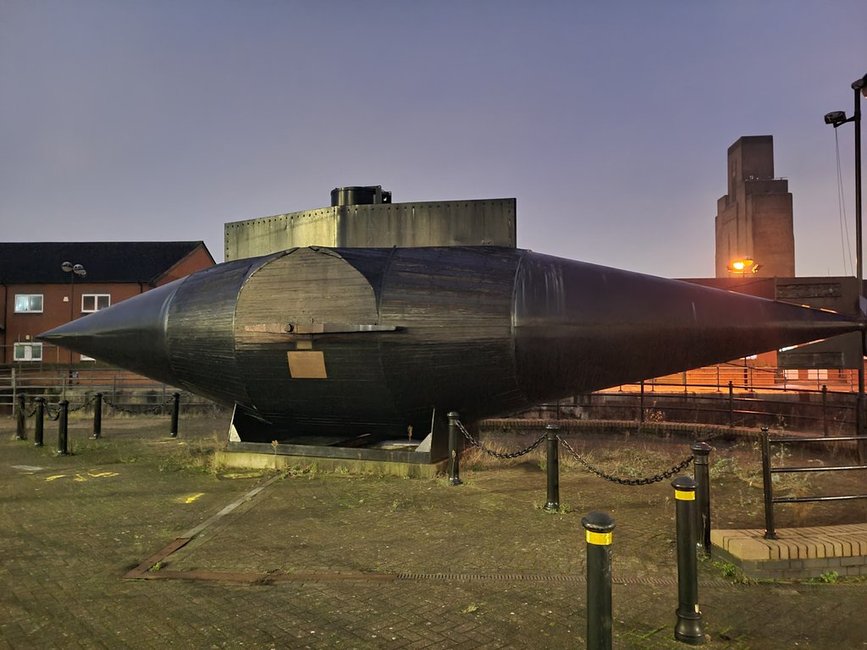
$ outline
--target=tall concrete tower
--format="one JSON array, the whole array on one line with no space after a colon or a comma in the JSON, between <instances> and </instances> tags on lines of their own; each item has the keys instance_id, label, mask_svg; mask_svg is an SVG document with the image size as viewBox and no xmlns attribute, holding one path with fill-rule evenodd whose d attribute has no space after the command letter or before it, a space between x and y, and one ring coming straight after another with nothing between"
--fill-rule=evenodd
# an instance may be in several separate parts
<instances>
[{"instance_id":1,"label":"tall concrete tower","mask_svg":"<svg viewBox=\"0 0 867 650\"><path fill-rule=\"evenodd\" d=\"M715 223L716 245L715 275L719 278L735 275L727 267L733 260L750 258L759 266L756 275L762 277L795 277L792 194L788 190L788 180L774 178L773 136L743 136L728 148L728 193L719 199Z\"/></svg>"}]
</instances>

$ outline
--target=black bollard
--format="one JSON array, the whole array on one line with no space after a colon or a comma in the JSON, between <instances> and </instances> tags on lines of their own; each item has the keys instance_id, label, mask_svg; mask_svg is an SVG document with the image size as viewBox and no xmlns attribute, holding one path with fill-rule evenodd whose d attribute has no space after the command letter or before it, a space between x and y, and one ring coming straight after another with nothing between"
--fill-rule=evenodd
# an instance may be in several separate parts
<instances>
[{"instance_id":1,"label":"black bollard","mask_svg":"<svg viewBox=\"0 0 867 650\"><path fill-rule=\"evenodd\" d=\"M612 646L612 582L611 565L612 553L611 548L615 523L613 518L606 512L593 511L587 514L581 521L585 531L587 557L586 561L587 579L587 650L610 650Z\"/></svg>"},{"instance_id":2,"label":"black bollard","mask_svg":"<svg viewBox=\"0 0 867 650\"><path fill-rule=\"evenodd\" d=\"M449 482L452 485L458 485L462 483L459 474L458 424L459 416L457 412L452 411L447 414L449 423L448 426L449 439L448 437L449 449L449 464L448 468Z\"/></svg>"},{"instance_id":3,"label":"black bollard","mask_svg":"<svg viewBox=\"0 0 867 650\"><path fill-rule=\"evenodd\" d=\"M559 426L555 424L546 424L546 431L547 455L547 501L545 506L545 510L550 511L558 511L560 506L559 493L559 441L558 436Z\"/></svg>"},{"instance_id":4,"label":"black bollard","mask_svg":"<svg viewBox=\"0 0 867 650\"><path fill-rule=\"evenodd\" d=\"M95 396L94 407L92 438L97 439L101 437L102 409L102 401L103 397L102 393L98 393Z\"/></svg>"},{"instance_id":5,"label":"black bollard","mask_svg":"<svg viewBox=\"0 0 867 650\"><path fill-rule=\"evenodd\" d=\"M695 519L696 529L696 543L703 551L706 556L711 555L711 526L710 501L709 454L713 448L706 442L694 442L691 448L694 458L694 472L696 487L696 515Z\"/></svg>"},{"instance_id":6,"label":"black bollard","mask_svg":"<svg viewBox=\"0 0 867 650\"><path fill-rule=\"evenodd\" d=\"M171 419L171 428L170 437L177 438L178 432L180 398L180 394L176 392L173 395L173 407Z\"/></svg>"},{"instance_id":7,"label":"black bollard","mask_svg":"<svg viewBox=\"0 0 867 650\"><path fill-rule=\"evenodd\" d=\"M16 404L16 433L15 440L26 440L26 419L25 396L23 393L18 393Z\"/></svg>"},{"instance_id":8,"label":"black bollard","mask_svg":"<svg viewBox=\"0 0 867 650\"><path fill-rule=\"evenodd\" d=\"M699 645L705 643L701 620L701 614L698 603L697 556L695 538L695 493L696 485L694 480L684 475L674 479L672 485L675 489L677 541L678 587L679 604L676 612L677 618L674 634L676 640L692 645Z\"/></svg>"},{"instance_id":9,"label":"black bollard","mask_svg":"<svg viewBox=\"0 0 867 650\"><path fill-rule=\"evenodd\" d=\"M34 436L34 445L38 447L43 447L44 429L45 399L42 397L35 398L36 406Z\"/></svg>"},{"instance_id":10,"label":"black bollard","mask_svg":"<svg viewBox=\"0 0 867 650\"><path fill-rule=\"evenodd\" d=\"M68 408L69 402L66 400L61 400L59 404L60 411L58 418L58 445L57 454L61 456L69 455L68 446Z\"/></svg>"}]
</instances>

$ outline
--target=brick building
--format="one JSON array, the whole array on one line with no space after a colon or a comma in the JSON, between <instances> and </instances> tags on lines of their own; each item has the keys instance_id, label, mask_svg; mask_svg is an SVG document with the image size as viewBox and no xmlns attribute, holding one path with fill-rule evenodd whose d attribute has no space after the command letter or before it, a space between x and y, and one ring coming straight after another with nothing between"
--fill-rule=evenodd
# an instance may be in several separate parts
<instances>
[{"instance_id":1,"label":"brick building","mask_svg":"<svg viewBox=\"0 0 867 650\"><path fill-rule=\"evenodd\" d=\"M89 363L92 359L35 341L36 335L86 314L104 308L155 287L163 285L201 269L214 265L214 259L202 241L179 242L68 242L0 243L0 364L34 364L38 362L64 364ZM78 272L63 269L64 263L80 266Z\"/></svg>"}]
</instances>

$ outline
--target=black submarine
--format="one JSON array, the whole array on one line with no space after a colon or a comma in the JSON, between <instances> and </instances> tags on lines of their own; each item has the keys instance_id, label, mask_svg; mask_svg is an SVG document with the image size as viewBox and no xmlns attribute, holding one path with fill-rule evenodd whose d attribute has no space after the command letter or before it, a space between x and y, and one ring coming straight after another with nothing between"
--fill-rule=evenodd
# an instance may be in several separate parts
<instances>
[{"instance_id":1,"label":"black submarine","mask_svg":"<svg viewBox=\"0 0 867 650\"><path fill-rule=\"evenodd\" d=\"M491 245L405 248L347 248L303 247L219 264L44 333L38 338L206 397L235 409L235 422L242 442L266 442L309 436L340 438L363 434L400 436L411 427L420 435L450 411L458 411L466 422L524 410L536 404L858 330L861 325L847 316L509 247Z\"/></svg>"}]
</instances>

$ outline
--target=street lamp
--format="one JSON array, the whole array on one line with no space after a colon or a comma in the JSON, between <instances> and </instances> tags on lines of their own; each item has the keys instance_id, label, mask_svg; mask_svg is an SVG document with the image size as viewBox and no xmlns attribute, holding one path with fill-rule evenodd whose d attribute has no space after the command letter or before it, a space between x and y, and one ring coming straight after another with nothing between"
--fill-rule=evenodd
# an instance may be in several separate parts
<instances>
[{"instance_id":1,"label":"street lamp","mask_svg":"<svg viewBox=\"0 0 867 650\"><path fill-rule=\"evenodd\" d=\"M70 321L74 319L74 284L76 275L82 279L86 277L87 272L83 265L78 263L74 264L65 260L61 265L61 269L65 272L70 274Z\"/></svg>"},{"instance_id":2,"label":"street lamp","mask_svg":"<svg viewBox=\"0 0 867 650\"><path fill-rule=\"evenodd\" d=\"M74 318L74 283L76 276L82 279L86 278L87 272L83 265L78 263L74 264L68 261L64 261L61 265L62 271L70 274L70 294L69 298L70 304L70 323ZM71 381L73 378L73 374L72 363L73 353L70 349L69 354L69 365L68 376ZM64 385L64 398L65 396L65 383Z\"/></svg>"},{"instance_id":3,"label":"street lamp","mask_svg":"<svg viewBox=\"0 0 867 650\"><path fill-rule=\"evenodd\" d=\"M863 277L862 234L861 151L861 106L859 93L867 97L867 74L850 84L854 92L854 109L852 117L847 117L845 111L833 111L824 115L824 122L836 129L840 126L849 122L854 122L855 128L855 207L856 229L856 276L858 281L859 297L862 293L861 284Z\"/></svg>"},{"instance_id":4,"label":"street lamp","mask_svg":"<svg viewBox=\"0 0 867 650\"><path fill-rule=\"evenodd\" d=\"M848 122L854 122L855 130L855 176L856 276L859 299L858 310L859 316L864 317L863 304L863 266L862 243L862 207L861 154L861 105L859 94L867 97L867 74L851 83L854 95L854 108L853 115L847 118L844 111L835 111L828 113L824 116L825 123L836 128ZM863 359L865 351L865 333L862 328L861 360L858 370L858 391L856 407L856 432L858 436L864 436L864 416L863 411L864 389L864 366ZM863 462L867 458L867 444L860 440L859 447L859 454Z\"/></svg>"},{"instance_id":5,"label":"street lamp","mask_svg":"<svg viewBox=\"0 0 867 650\"><path fill-rule=\"evenodd\" d=\"M761 265L757 263L751 258L740 258L731 261L726 268L731 273L736 273L742 276L749 274L756 274L761 267Z\"/></svg>"}]
</instances>

